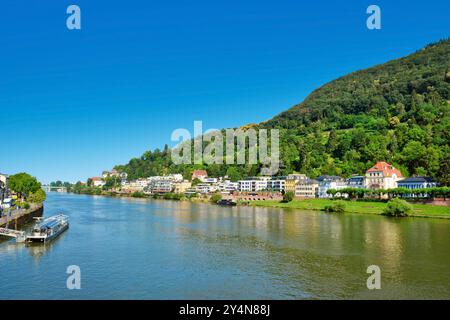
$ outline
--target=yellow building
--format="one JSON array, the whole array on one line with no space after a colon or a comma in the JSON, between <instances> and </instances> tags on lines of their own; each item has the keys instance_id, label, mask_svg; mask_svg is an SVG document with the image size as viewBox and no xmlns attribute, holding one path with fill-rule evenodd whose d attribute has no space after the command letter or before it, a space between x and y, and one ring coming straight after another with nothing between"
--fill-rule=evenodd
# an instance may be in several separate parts
<instances>
[{"instance_id":1,"label":"yellow building","mask_svg":"<svg viewBox=\"0 0 450 320\"><path fill-rule=\"evenodd\" d=\"M285 192L291 192L295 193L296 188L299 182L307 180L309 178L304 174L291 174L286 177L285 188Z\"/></svg>"},{"instance_id":2,"label":"yellow building","mask_svg":"<svg viewBox=\"0 0 450 320\"><path fill-rule=\"evenodd\" d=\"M183 181L174 183L174 192L177 193L184 193L187 189L191 188L191 182L190 182L186 180Z\"/></svg>"},{"instance_id":3,"label":"yellow building","mask_svg":"<svg viewBox=\"0 0 450 320\"><path fill-rule=\"evenodd\" d=\"M319 182L316 180L310 179L306 179L304 180L299 180L296 186L295 191L295 197L298 198L314 198L318 197Z\"/></svg>"}]
</instances>

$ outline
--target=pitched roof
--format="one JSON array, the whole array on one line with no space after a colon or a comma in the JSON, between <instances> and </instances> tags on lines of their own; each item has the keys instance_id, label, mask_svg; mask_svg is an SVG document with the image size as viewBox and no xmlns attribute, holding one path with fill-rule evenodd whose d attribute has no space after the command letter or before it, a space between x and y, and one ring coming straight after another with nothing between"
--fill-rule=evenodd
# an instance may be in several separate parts
<instances>
[{"instance_id":1,"label":"pitched roof","mask_svg":"<svg viewBox=\"0 0 450 320\"><path fill-rule=\"evenodd\" d=\"M433 182L433 179L429 177L417 176L413 176L399 181L396 183L418 183Z\"/></svg>"},{"instance_id":2,"label":"pitched roof","mask_svg":"<svg viewBox=\"0 0 450 320\"><path fill-rule=\"evenodd\" d=\"M338 176L322 175L315 179L320 182L325 181L338 181L345 180L342 177Z\"/></svg>"},{"instance_id":3,"label":"pitched roof","mask_svg":"<svg viewBox=\"0 0 450 320\"><path fill-rule=\"evenodd\" d=\"M194 170L193 173L193 177L194 175L197 176L206 176L208 175L206 170L196 169L198 170Z\"/></svg>"},{"instance_id":4,"label":"pitched roof","mask_svg":"<svg viewBox=\"0 0 450 320\"><path fill-rule=\"evenodd\" d=\"M379 162L378 162L372 167L367 170L367 173L374 172L382 172L384 177L390 177L394 174L398 175L396 176L398 177L402 177L402 175L400 171L388 163L386 162L381 161Z\"/></svg>"}]
</instances>

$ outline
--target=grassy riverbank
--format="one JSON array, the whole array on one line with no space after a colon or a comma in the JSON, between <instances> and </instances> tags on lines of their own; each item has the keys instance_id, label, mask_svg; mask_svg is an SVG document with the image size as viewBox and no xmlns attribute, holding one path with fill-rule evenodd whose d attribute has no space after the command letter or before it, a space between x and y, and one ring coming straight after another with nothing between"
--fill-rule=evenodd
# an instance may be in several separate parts
<instances>
[{"instance_id":1,"label":"grassy riverbank","mask_svg":"<svg viewBox=\"0 0 450 320\"><path fill-rule=\"evenodd\" d=\"M279 201L254 201L249 204L255 206L285 208L308 210L324 210L325 206L333 203L333 200L325 199L305 199L303 200L294 200L287 203L283 203ZM345 201L346 206L345 211L349 213L370 214L381 214L384 209L388 204L384 202L348 201ZM410 216L417 217L423 217L446 218L450 219L450 207L430 205L426 204L412 204L413 212Z\"/></svg>"}]
</instances>

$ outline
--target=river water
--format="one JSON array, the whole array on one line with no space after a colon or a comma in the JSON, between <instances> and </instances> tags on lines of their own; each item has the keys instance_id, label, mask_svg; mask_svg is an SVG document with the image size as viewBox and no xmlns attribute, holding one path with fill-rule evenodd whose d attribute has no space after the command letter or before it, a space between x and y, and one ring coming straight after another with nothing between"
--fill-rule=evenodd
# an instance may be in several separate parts
<instances>
[{"instance_id":1,"label":"river water","mask_svg":"<svg viewBox=\"0 0 450 320\"><path fill-rule=\"evenodd\" d=\"M337 215L317 212L268 208L230 207L160 200L132 199L50 193L45 204L45 217L61 212L70 216L70 229L48 245L28 246L5 240L0 241L0 299L383 299L420 299L425 298L450 299L450 220L414 218L398 219L367 215ZM81 290L69 290L66 285L67 269L71 265L78 265L81 271ZM369 265L378 265L381 271L381 290L368 290L366 284Z\"/></svg>"}]
</instances>

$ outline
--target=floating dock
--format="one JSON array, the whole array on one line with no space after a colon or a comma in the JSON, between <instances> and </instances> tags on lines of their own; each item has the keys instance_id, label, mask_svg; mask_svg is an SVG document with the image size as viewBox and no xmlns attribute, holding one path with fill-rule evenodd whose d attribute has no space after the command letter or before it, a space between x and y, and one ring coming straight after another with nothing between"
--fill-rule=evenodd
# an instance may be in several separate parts
<instances>
[{"instance_id":1,"label":"floating dock","mask_svg":"<svg viewBox=\"0 0 450 320\"><path fill-rule=\"evenodd\" d=\"M26 238L25 233L24 231L20 231L6 228L0 228L0 236L2 236L14 238L16 239L16 242L24 242Z\"/></svg>"}]
</instances>

